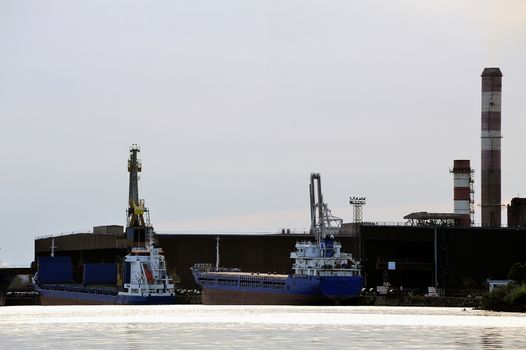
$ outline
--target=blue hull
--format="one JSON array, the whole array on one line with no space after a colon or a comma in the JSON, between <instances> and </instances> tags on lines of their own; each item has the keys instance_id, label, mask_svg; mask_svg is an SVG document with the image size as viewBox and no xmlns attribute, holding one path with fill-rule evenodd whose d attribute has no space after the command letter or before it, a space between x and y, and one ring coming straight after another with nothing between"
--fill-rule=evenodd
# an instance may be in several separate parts
<instances>
[{"instance_id":1,"label":"blue hull","mask_svg":"<svg viewBox=\"0 0 526 350\"><path fill-rule=\"evenodd\" d=\"M333 303L360 295L363 283L362 276L347 276L343 277L335 276L320 276L251 275L248 279L246 274L231 273L224 275L193 270L195 282L203 288L203 304L267 304L300 305Z\"/></svg>"},{"instance_id":2,"label":"blue hull","mask_svg":"<svg viewBox=\"0 0 526 350\"><path fill-rule=\"evenodd\" d=\"M171 304L175 303L175 296L148 296L144 297L140 296L134 296L118 295L115 293L109 293L105 294L71 291L64 289L66 290L45 289L35 284L34 288L40 295L41 305L111 305L115 304L124 305L148 305Z\"/></svg>"},{"instance_id":3,"label":"blue hull","mask_svg":"<svg viewBox=\"0 0 526 350\"><path fill-rule=\"evenodd\" d=\"M320 276L319 288L321 293L326 297L332 300L336 300L338 301L347 299L351 297L360 295L361 291L363 287L363 277L361 276L344 277L336 276Z\"/></svg>"},{"instance_id":4,"label":"blue hull","mask_svg":"<svg viewBox=\"0 0 526 350\"><path fill-rule=\"evenodd\" d=\"M115 304L126 305L158 305L175 304L175 296L148 296L144 297L140 296L128 296L118 295L116 299Z\"/></svg>"}]
</instances>

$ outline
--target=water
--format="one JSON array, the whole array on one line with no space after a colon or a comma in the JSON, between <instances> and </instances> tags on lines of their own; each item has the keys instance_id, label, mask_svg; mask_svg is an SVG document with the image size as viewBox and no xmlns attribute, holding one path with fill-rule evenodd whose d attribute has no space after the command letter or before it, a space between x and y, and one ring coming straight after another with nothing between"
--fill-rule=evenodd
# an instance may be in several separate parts
<instances>
[{"instance_id":1,"label":"water","mask_svg":"<svg viewBox=\"0 0 526 350\"><path fill-rule=\"evenodd\" d=\"M347 307L238 306L172 305L167 306L27 306L0 308L0 349L9 349L191 349L201 348L226 349L236 348L251 349L346 349L350 348L395 349L409 348L444 349L526 349L526 315L507 313L495 313L458 308Z\"/></svg>"}]
</instances>

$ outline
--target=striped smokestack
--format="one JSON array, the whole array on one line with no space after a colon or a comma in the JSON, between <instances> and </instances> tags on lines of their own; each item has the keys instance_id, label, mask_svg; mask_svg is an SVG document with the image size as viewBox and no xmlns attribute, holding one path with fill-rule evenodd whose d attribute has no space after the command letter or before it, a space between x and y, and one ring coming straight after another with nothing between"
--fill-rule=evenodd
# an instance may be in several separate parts
<instances>
[{"instance_id":1,"label":"striped smokestack","mask_svg":"<svg viewBox=\"0 0 526 350\"><path fill-rule=\"evenodd\" d=\"M471 216L473 211L472 200L472 190L471 186L473 182L472 179L472 171L469 160L454 160L454 166L450 173L453 173L454 181L454 213L462 216L458 223L463 226L471 226Z\"/></svg>"},{"instance_id":2,"label":"striped smokestack","mask_svg":"<svg viewBox=\"0 0 526 350\"><path fill-rule=\"evenodd\" d=\"M481 213L483 226L501 226L501 104L502 74L499 68L485 68L482 74L481 134Z\"/></svg>"}]
</instances>

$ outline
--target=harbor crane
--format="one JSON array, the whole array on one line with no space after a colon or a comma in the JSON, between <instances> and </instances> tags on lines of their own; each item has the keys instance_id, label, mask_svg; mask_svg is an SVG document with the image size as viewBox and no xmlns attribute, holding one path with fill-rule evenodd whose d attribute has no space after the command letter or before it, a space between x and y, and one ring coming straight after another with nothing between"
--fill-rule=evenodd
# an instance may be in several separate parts
<instances>
[{"instance_id":1,"label":"harbor crane","mask_svg":"<svg viewBox=\"0 0 526 350\"><path fill-rule=\"evenodd\" d=\"M328 236L333 236L339 233L343 220L333 215L332 214L326 203L323 202L323 196L321 186L321 177L319 173L312 173L310 177L310 183L309 187L310 191L311 227L311 231L315 236L319 245L321 240Z\"/></svg>"},{"instance_id":2,"label":"harbor crane","mask_svg":"<svg viewBox=\"0 0 526 350\"><path fill-rule=\"evenodd\" d=\"M150 235L153 231L153 227L150 225L149 212L143 199L139 199L139 190L138 186L139 178L139 174L142 170L142 164L138 156L140 149L139 145L133 144L130 148L130 157L128 161L129 183L129 196L127 214L127 224L126 231L129 247L143 246Z\"/></svg>"}]
</instances>

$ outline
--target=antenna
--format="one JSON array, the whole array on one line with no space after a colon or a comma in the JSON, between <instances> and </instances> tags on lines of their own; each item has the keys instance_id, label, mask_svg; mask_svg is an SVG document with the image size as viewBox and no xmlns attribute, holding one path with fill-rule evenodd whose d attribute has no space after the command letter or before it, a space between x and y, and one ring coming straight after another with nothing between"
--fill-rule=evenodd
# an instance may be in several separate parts
<instances>
[{"instance_id":1,"label":"antenna","mask_svg":"<svg viewBox=\"0 0 526 350\"><path fill-rule=\"evenodd\" d=\"M220 244L220 237L218 236L214 239L216 239L216 271L219 271L220 259L220 254L219 250Z\"/></svg>"}]
</instances>

